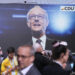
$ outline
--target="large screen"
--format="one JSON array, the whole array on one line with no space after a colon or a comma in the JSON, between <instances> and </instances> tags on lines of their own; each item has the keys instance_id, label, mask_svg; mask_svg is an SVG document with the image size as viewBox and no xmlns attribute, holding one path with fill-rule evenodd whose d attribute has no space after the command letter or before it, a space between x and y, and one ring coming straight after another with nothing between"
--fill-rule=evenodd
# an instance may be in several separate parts
<instances>
[{"instance_id":1,"label":"large screen","mask_svg":"<svg viewBox=\"0 0 75 75\"><path fill-rule=\"evenodd\" d=\"M25 44L30 41L31 37L31 31L29 27L28 29L27 22L27 12L34 6L36 5L34 4L0 4L0 45L2 48L4 52L5 53L6 53L6 49L11 46L15 47L17 49L18 46ZM69 48L72 52L75 52L75 5L57 5L59 4L55 5L52 4L50 5L45 4L41 5L42 4L38 5L41 6L43 8L47 11L49 20L49 24L46 30L46 34L48 37L53 39L66 41L68 42Z\"/></svg>"}]
</instances>

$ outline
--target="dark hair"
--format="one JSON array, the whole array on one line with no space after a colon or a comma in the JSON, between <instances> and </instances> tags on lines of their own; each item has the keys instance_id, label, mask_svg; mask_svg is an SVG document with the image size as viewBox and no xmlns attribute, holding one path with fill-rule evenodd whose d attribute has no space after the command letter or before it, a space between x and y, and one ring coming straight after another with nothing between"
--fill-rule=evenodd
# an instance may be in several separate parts
<instances>
[{"instance_id":1,"label":"dark hair","mask_svg":"<svg viewBox=\"0 0 75 75\"><path fill-rule=\"evenodd\" d=\"M7 52L8 54L13 53L15 53L15 48L13 47L9 47L8 49L7 47Z\"/></svg>"},{"instance_id":2,"label":"dark hair","mask_svg":"<svg viewBox=\"0 0 75 75\"><path fill-rule=\"evenodd\" d=\"M67 50L67 46L62 45L58 45L58 46L53 48L52 53L52 57L54 60L59 59L62 53L64 53L65 54Z\"/></svg>"},{"instance_id":3,"label":"dark hair","mask_svg":"<svg viewBox=\"0 0 75 75\"><path fill-rule=\"evenodd\" d=\"M60 41L54 40L52 43L53 46L55 44Z\"/></svg>"}]
</instances>

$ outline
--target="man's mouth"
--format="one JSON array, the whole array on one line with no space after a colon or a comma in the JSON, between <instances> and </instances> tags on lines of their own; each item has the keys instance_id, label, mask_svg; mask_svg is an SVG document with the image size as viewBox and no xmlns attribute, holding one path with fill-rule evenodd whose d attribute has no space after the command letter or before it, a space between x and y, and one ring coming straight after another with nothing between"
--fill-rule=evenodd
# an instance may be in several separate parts
<instances>
[{"instance_id":1,"label":"man's mouth","mask_svg":"<svg viewBox=\"0 0 75 75\"><path fill-rule=\"evenodd\" d=\"M42 26L39 24L35 24L32 26Z\"/></svg>"}]
</instances>

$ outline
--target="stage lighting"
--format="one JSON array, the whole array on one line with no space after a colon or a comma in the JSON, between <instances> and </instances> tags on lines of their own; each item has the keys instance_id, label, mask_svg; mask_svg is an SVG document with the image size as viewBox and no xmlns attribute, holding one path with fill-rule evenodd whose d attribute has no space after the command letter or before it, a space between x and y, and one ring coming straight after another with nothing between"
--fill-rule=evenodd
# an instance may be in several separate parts
<instances>
[{"instance_id":1,"label":"stage lighting","mask_svg":"<svg viewBox=\"0 0 75 75\"><path fill-rule=\"evenodd\" d=\"M20 14L13 14L12 17L15 18L26 18L26 15Z\"/></svg>"},{"instance_id":2,"label":"stage lighting","mask_svg":"<svg viewBox=\"0 0 75 75\"><path fill-rule=\"evenodd\" d=\"M50 26L52 31L56 33L63 34L67 32L69 32L69 31L71 27L70 21L71 22L69 15L61 13L59 13L54 15L53 14L51 25Z\"/></svg>"}]
</instances>

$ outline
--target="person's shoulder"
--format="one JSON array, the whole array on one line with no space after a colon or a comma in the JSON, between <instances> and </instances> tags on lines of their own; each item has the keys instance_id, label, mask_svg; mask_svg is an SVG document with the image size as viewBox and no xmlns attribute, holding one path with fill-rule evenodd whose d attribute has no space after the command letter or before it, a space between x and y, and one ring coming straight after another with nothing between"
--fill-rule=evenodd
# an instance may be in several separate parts
<instances>
[{"instance_id":1,"label":"person's shoulder","mask_svg":"<svg viewBox=\"0 0 75 75\"><path fill-rule=\"evenodd\" d=\"M41 74L37 68L36 68L34 64L31 68L31 70L33 74L34 75L34 74L38 75L42 75Z\"/></svg>"},{"instance_id":2,"label":"person's shoulder","mask_svg":"<svg viewBox=\"0 0 75 75\"><path fill-rule=\"evenodd\" d=\"M47 40L53 43L54 41L58 41L58 40L50 38L46 36L46 40Z\"/></svg>"},{"instance_id":3,"label":"person's shoulder","mask_svg":"<svg viewBox=\"0 0 75 75\"><path fill-rule=\"evenodd\" d=\"M46 67L44 67L44 70L50 70L51 71L51 70L57 69L56 70L59 69L59 70L62 69L62 67L56 63L54 63L53 61L50 61L49 65L46 66ZM58 68L56 69L56 68Z\"/></svg>"},{"instance_id":4,"label":"person's shoulder","mask_svg":"<svg viewBox=\"0 0 75 75\"><path fill-rule=\"evenodd\" d=\"M5 58L3 61L3 63L5 63L9 61L8 58Z\"/></svg>"},{"instance_id":5,"label":"person's shoulder","mask_svg":"<svg viewBox=\"0 0 75 75\"><path fill-rule=\"evenodd\" d=\"M6 58L2 61L2 65L8 65L9 63L9 62L8 58Z\"/></svg>"},{"instance_id":6,"label":"person's shoulder","mask_svg":"<svg viewBox=\"0 0 75 75\"><path fill-rule=\"evenodd\" d=\"M47 65L46 68L45 66L42 72L42 74L47 75L51 74L54 75L68 75L65 70L64 70L56 65L56 64L53 63L52 65ZM54 67L53 65L54 64Z\"/></svg>"},{"instance_id":7,"label":"person's shoulder","mask_svg":"<svg viewBox=\"0 0 75 75\"><path fill-rule=\"evenodd\" d=\"M52 50L53 48L53 43L55 40L56 39L52 39L48 37L46 37L46 48L44 49L48 50Z\"/></svg>"}]
</instances>

